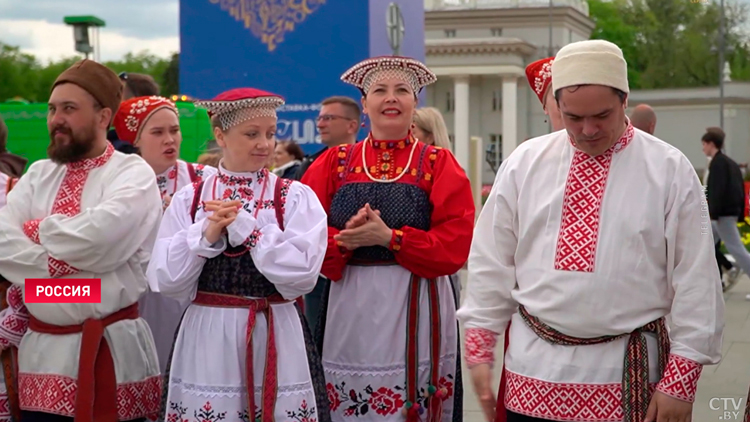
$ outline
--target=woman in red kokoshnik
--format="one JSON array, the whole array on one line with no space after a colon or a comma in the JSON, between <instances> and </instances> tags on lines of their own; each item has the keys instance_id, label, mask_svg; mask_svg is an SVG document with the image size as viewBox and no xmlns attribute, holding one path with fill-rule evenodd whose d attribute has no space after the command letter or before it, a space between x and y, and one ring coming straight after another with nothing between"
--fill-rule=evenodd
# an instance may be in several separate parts
<instances>
[{"instance_id":1,"label":"woman in red kokoshnik","mask_svg":"<svg viewBox=\"0 0 750 422\"><path fill-rule=\"evenodd\" d=\"M165 420L289 421L287 420L330 422L322 367L306 323L294 300L313 289L325 255L326 215L317 197L307 186L275 176L264 167L274 151L278 107L284 103L282 97L255 89L243 88L224 92L212 100L195 103L210 112L216 142L224 152L217 173L178 191L165 213L147 273L152 290L184 302L191 301L180 323L167 372L163 411Z\"/></svg>"},{"instance_id":2,"label":"woman in red kokoshnik","mask_svg":"<svg viewBox=\"0 0 750 422\"><path fill-rule=\"evenodd\" d=\"M154 96L134 97L122 102L114 118L113 124L119 139L136 147L139 155L149 164L156 174L157 182L162 199L164 210L168 206L173 195L183 187L202 180L206 177L217 173L215 168L198 164L187 163L179 159L182 138L178 110L173 102L164 97ZM161 374L165 372L168 359L180 319L187 305L154 292L149 292L138 301L141 317L147 321L153 334L159 358Z\"/></svg>"},{"instance_id":3,"label":"woman in red kokoshnik","mask_svg":"<svg viewBox=\"0 0 750 422\"><path fill-rule=\"evenodd\" d=\"M475 210L468 178L449 151L417 141L410 131L421 88L436 81L436 76L423 64L410 58L381 57L363 61L344 73L342 80L361 89L363 107L371 122L371 132L363 142L330 149L309 168L303 179L318 195L328 214L328 247L322 273L331 280L324 295L318 333L333 421L457 421L462 419L462 395L458 336L454 295L448 276L457 272L467 260L471 241Z\"/></svg>"}]
</instances>

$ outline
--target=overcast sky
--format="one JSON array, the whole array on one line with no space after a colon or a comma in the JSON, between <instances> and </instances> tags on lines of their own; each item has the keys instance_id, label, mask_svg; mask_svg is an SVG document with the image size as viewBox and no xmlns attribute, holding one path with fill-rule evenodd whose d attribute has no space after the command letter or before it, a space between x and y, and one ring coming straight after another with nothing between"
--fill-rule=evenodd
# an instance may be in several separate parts
<instances>
[{"instance_id":1,"label":"overcast sky","mask_svg":"<svg viewBox=\"0 0 750 422\"><path fill-rule=\"evenodd\" d=\"M129 52L136 53L145 50L167 58L171 53L179 51L179 0L0 0L0 42L20 47L23 51L34 55L44 62L62 57L77 55L74 49L73 29L62 23L64 15L94 15L106 21L106 27L101 29L100 36L102 47L100 54L102 60L117 60ZM445 0L449 2L460 2L460 0ZM548 1L546 0L525 0L529 1ZM739 0L745 2L750 0Z\"/></svg>"},{"instance_id":2,"label":"overcast sky","mask_svg":"<svg viewBox=\"0 0 750 422\"><path fill-rule=\"evenodd\" d=\"M155 54L167 57L170 53L179 51L179 0L0 0L0 42L20 47L25 52L33 54L43 61L77 54L74 48L73 29L63 23L63 17L71 15L93 15L105 21L107 26L100 30L101 52L101 60L117 60L127 53L148 50Z\"/></svg>"}]
</instances>

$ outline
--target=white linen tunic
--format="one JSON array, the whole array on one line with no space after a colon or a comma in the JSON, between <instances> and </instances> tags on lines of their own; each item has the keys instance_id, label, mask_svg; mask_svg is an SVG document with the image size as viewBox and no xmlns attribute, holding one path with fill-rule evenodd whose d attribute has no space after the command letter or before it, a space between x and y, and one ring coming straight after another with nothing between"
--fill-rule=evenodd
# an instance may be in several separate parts
<instances>
[{"instance_id":1,"label":"white linen tunic","mask_svg":"<svg viewBox=\"0 0 750 422\"><path fill-rule=\"evenodd\" d=\"M35 162L10 193L7 205L0 210L0 271L6 279L22 287L27 278L100 278L102 284L101 303L83 304L51 303L26 303L29 313L42 322L60 326L83 324L89 318L100 319L135 303L148 289L145 268L158 231L162 209L153 171L141 157L115 152L110 143L102 156L69 165L59 165L47 159ZM21 409L74 417L81 334L59 335L40 333L29 330L21 341L19 349L19 394ZM109 344L114 362L117 384L118 415L121 420L142 418L158 411L161 378L152 335L146 322L139 318L120 321L105 328L104 336ZM39 220L37 232L26 234L23 227L32 220Z\"/></svg>"},{"instance_id":2,"label":"white linen tunic","mask_svg":"<svg viewBox=\"0 0 750 422\"><path fill-rule=\"evenodd\" d=\"M200 200L207 201L216 199L241 200L243 207L235 221L227 227L228 235L212 246L202 236L210 214L199 208L192 223L190 213L196 188L187 185L177 193L166 211L148 270L149 281L153 290L187 304L196 298L199 277L207 259L219 256L225 251L228 242L234 245L252 243L250 253L257 268L276 288L285 299L291 300L310 292L314 288L325 255L327 231L326 215L319 201L310 188L297 182L291 183L287 194L281 198L284 203L284 232L278 228L273 200L276 176L265 170L257 173L232 173L220 167L219 174L206 177ZM169 372L166 420L180 420L195 417L209 420L220 415L228 420L255 420L262 402L261 390L266 356L267 321L263 313L258 313L252 340L254 363L255 409L248 409L245 360L246 352L246 333L249 310L245 308L223 308L190 304L179 327ZM275 338L278 355L278 394L274 414L277 420L290 420L291 414L317 421L316 401L310 374L301 320L294 303L273 304ZM256 219L253 214L259 205L260 209Z\"/></svg>"},{"instance_id":3,"label":"white linen tunic","mask_svg":"<svg viewBox=\"0 0 750 422\"><path fill-rule=\"evenodd\" d=\"M607 154L593 158L574 147L565 130L523 142L502 165L476 227L469 263L469 278L465 301L457 315L467 329L467 361L485 352L512 319L505 363L507 382L505 400L508 410L534 417L563 421L622 421L621 384L628 337L598 345L569 346L553 345L539 338L515 312L519 304L552 328L570 336L587 338L627 333L667 315L671 348L668 366L664 374L658 374L656 338L647 333L650 379L661 392L692 402L702 366L720 361L724 305L714 254L714 246L705 200L699 179L688 159L678 149L629 125L622 137Z\"/></svg>"}]
</instances>

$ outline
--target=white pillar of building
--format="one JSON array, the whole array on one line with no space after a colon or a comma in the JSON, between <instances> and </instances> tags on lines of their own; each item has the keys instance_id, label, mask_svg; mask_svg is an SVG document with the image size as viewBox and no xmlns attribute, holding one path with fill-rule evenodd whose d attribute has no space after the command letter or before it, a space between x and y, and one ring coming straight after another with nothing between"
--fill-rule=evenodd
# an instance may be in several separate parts
<instances>
[{"instance_id":1,"label":"white pillar of building","mask_svg":"<svg viewBox=\"0 0 750 422\"><path fill-rule=\"evenodd\" d=\"M469 119L469 105L470 101L469 82L469 75L459 75L454 77L454 97L455 101L454 118L454 135L455 149L454 153L458 162L465 171L469 171L470 138Z\"/></svg>"},{"instance_id":2,"label":"white pillar of building","mask_svg":"<svg viewBox=\"0 0 750 422\"><path fill-rule=\"evenodd\" d=\"M504 160L511 154L518 144L517 117L517 110L518 106L517 99L517 88L518 76L503 75L502 94L502 159Z\"/></svg>"}]
</instances>

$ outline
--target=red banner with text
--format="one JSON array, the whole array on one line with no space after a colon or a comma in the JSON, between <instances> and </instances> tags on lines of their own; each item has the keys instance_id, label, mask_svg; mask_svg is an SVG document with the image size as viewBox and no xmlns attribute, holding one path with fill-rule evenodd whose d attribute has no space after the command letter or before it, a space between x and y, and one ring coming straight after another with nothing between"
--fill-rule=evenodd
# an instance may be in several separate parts
<instances>
[{"instance_id":1,"label":"red banner with text","mask_svg":"<svg viewBox=\"0 0 750 422\"><path fill-rule=\"evenodd\" d=\"M59 279L25 279L25 303L69 303L73 304L94 303L101 303L101 279L82 279L63 278Z\"/></svg>"}]
</instances>

